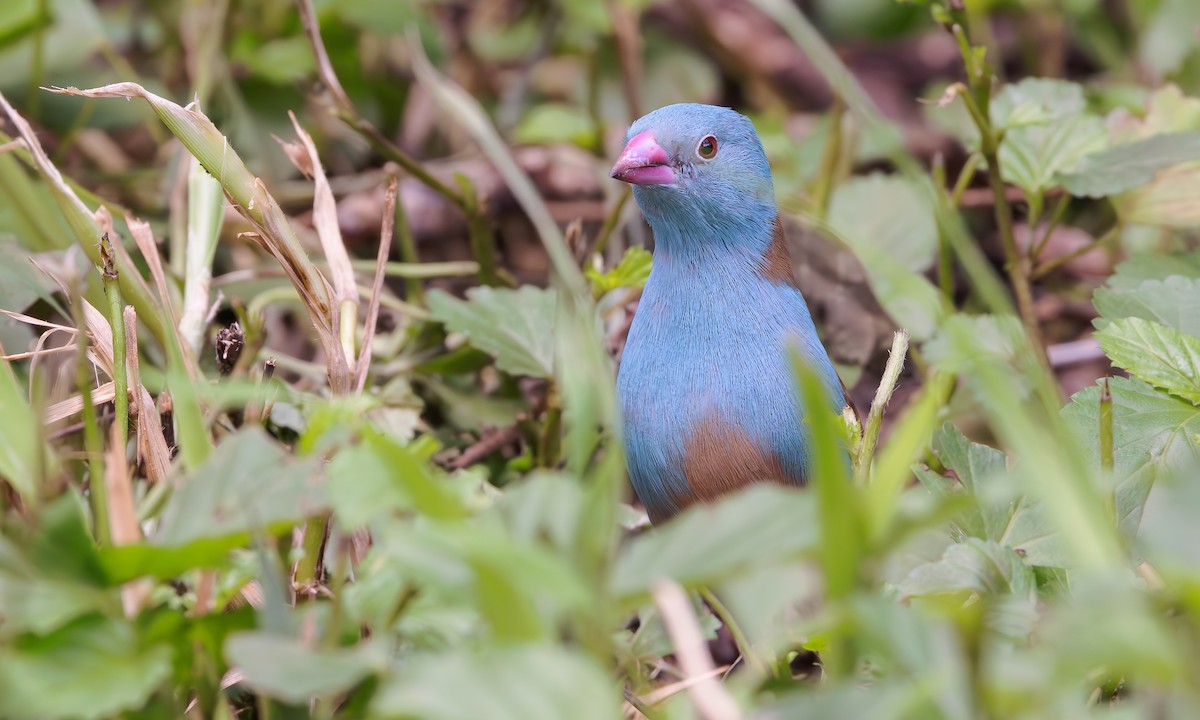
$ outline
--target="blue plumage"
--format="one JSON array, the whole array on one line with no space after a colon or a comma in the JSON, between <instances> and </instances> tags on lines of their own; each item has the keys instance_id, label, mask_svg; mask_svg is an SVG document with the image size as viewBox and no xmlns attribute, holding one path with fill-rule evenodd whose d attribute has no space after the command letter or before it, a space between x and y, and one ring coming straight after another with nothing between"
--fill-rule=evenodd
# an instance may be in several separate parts
<instances>
[{"instance_id":1,"label":"blue plumage","mask_svg":"<svg viewBox=\"0 0 1200 720\"><path fill-rule=\"evenodd\" d=\"M805 301L794 282L774 196L769 165L751 121L730 109L682 103L661 108L636 121L628 132L626 148L614 168L613 177L633 183L634 195L655 235L654 265L629 333L618 377L629 475L652 520L663 520L695 501L708 500L759 479L804 483L809 469L809 439L786 351L791 342L821 377L833 412L845 404L841 384L816 333Z\"/></svg>"}]
</instances>

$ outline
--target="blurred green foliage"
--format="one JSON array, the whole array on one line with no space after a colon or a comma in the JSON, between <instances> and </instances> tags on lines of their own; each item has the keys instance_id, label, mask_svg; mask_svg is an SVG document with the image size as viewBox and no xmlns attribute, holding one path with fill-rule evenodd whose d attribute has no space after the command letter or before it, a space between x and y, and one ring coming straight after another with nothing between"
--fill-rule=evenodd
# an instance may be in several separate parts
<instances>
[{"instance_id":1,"label":"blurred green foliage","mask_svg":"<svg viewBox=\"0 0 1200 720\"><path fill-rule=\"evenodd\" d=\"M0 547L0 716L13 718L208 717L537 718L716 717L682 670L681 621L711 640L724 623L745 655L716 687L745 718L1189 718L1200 699L1195 657L1200 641L1200 320L1200 42L1195 1L877 0L742 3L666 2L315 2L323 46L351 107L339 106L292 0L140 2L13 0L0 5L0 90L11 105L0 146L0 309L24 316L0 318ZM863 473L851 478L835 457L845 424L825 415L808 419L821 444L813 488L757 487L651 529L626 492L606 341L618 346L623 313L651 272L635 219L608 188L590 198L601 219L564 241L549 207L564 198L531 183L519 146L574 147L583 158L573 182L601 178L632 111L679 101L734 102L754 117L773 165L779 199L856 268L889 322L911 333L911 399L890 409L881 447L848 438ZM270 137L292 138L289 109L314 136L344 211L358 188L379 186L383 160L465 158L481 145L533 225L548 288L485 275L498 223L467 172L413 180L400 199L445 196L468 230L438 240L473 252L482 284L424 280L445 270L420 260L431 244L397 242L408 293L385 285L362 392L331 390L335 363L317 337L353 317L339 341L363 350L367 302L318 317L308 288L278 273L280 259L315 278L333 263L305 233L302 255L268 254L273 228L306 226L313 193ZM145 446L105 449L106 474L80 440L77 384L106 386L107 316L78 317L83 301L104 307L92 254L104 228L123 243L137 226L125 216L144 216L164 243L164 259L126 242L121 291L138 309L140 384L159 399L169 473L155 478ZM221 202L186 183L188 152L221 169L244 160L254 175L221 174L229 205L213 267L197 268L173 255L202 240L180 207ZM244 355L227 377L211 358L174 341L178 306L199 281L204 301L240 323ZM94 86L131 81L180 104L193 100L225 137L166 130L146 104L45 94L39 86ZM1092 348L1098 381L1063 401L1046 346ZM878 67L908 67L902 105L880 115L854 75L895 82ZM829 108L798 92L779 60L812 62L838 97ZM1042 319L1014 315L999 274L1035 289ZM102 492L130 537L97 538L96 493ZM923 72L920 48L949 49L953 70ZM1073 259L1122 258L1090 276L1069 272ZM1073 326L1043 307L1082 306L1095 313ZM1075 251L1055 246L1058 227L1087 235ZM70 353L77 329L90 333L91 360ZM400 238L421 220L416 204L398 214ZM733 53L725 35L736 15L748 29ZM664 582L693 592L691 603L671 604ZM160 98L159 115L197 118ZM42 132L23 134L17 115Z\"/></svg>"}]
</instances>

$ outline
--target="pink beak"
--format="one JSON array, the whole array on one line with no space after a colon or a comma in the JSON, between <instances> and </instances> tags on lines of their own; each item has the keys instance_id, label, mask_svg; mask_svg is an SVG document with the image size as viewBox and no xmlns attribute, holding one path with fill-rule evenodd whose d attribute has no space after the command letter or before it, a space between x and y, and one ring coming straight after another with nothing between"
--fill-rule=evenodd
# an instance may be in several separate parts
<instances>
[{"instance_id":1,"label":"pink beak","mask_svg":"<svg viewBox=\"0 0 1200 720\"><path fill-rule=\"evenodd\" d=\"M666 151L656 143L652 131L646 130L630 139L611 170L611 178L637 185L650 185L673 184L676 178Z\"/></svg>"}]
</instances>

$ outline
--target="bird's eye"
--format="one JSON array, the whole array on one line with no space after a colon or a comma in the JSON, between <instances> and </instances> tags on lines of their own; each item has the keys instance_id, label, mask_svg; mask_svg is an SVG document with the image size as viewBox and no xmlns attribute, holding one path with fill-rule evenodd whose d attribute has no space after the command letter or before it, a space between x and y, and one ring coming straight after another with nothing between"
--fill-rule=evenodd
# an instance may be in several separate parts
<instances>
[{"instance_id":1,"label":"bird's eye","mask_svg":"<svg viewBox=\"0 0 1200 720\"><path fill-rule=\"evenodd\" d=\"M710 135L704 138L697 147L697 154L703 159L712 159L717 154L718 146L717 140L714 136Z\"/></svg>"}]
</instances>

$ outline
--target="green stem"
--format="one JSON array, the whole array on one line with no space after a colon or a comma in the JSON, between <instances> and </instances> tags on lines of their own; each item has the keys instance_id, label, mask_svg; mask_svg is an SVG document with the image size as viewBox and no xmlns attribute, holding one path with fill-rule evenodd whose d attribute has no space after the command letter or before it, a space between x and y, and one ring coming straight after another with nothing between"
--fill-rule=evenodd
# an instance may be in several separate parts
<instances>
[{"instance_id":1,"label":"green stem","mask_svg":"<svg viewBox=\"0 0 1200 720\"><path fill-rule=\"evenodd\" d=\"M116 435L115 457L124 458L128 440L129 395L127 365L127 354L125 340L124 305L109 239L107 234L101 238L101 255L105 262L102 271L104 290L108 301L109 319L112 330L113 360L114 404Z\"/></svg>"},{"instance_id":2,"label":"green stem","mask_svg":"<svg viewBox=\"0 0 1200 720\"><path fill-rule=\"evenodd\" d=\"M559 463L561 452L562 414L561 398L552 380L547 390L546 413L539 439L538 463L539 467L552 468Z\"/></svg>"},{"instance_id":3,"label":"green stem","mask_svg":"<svg viewBox=\"0 0 1200 720\"><path fill-rule=\"evenodd\" d=\"M1052 213L1050 221L1040 240L1030 248L1029 255L1031 262L1036 263L1042 252L1047 245L1054 232L1060 224L1071 199L1069 194L1064 193L1059 199ZM1036 225L1030 221L1030 234L1031 238Z\"/></svg>"},{"instance_id":4,"label":"green stem","mask_svg":"<svg viewBox=\"0 0 1200 720\"><path fill-rule=\"evenodd\" d=\"M701 588L699 592L701 596L729 631L742 657L750 668L761 678L767 678L772 675L771 666L755 653L749 640L729 610L709 588Z\"/></svg>"},{"instance_id":5,"label":"green stem","mask_svg":"<svg viewBox=\"0 0 1200 720\"><path fill-rule=\"evenodd\" d=\"M824 219L827 213L829 201L834 187L837 181L837 171L842 153L843 137L843 122L845 115L845 106L839 96L835 96L833 104L829 112L830 130L813 187L813 212L819 218Z\"/></svg>"},{"instance_id":6,"label":"green stem","mask_svg":"<svg viewBox=\"0 0 1200 720\"><path fill-rule=\"evenodd\" d=\"M856 486L866 486L881 429L884 411L893 394L906 358L909 342L909 335L903 330L898 330L894 335L893 342L883 376L874 397L865 426L862 439L854 458L854 477Z\"/></svg>"},{"instance_id":7,"label":"green stem","mask_svg":"<svg viewBox=\"0 0 1200 720\"><path fill-rule=\"evenodd\" d=\"M74 313L78 330L77 337L78 358L76 382L82 398L82 412L85 447L89 469L89 501L93 517L93 529L98 545L108 545L111 540L108 516L107 489L105 484L104 451L95 407L92 398L92 377L87 356L88 344L88 333L83 310L82 287L73 298Z\"/></svg>"},{"instance_id":8,"label":"green stem","mask_svg":"<svg viewBox=\"0 0 1200 720\"><path fill-rule=\"evenodd\" d=\"M420 263L419 251L403 204L398 197L395 206L394 216L395 236L398 253L402 262L416 268L424 268ZM425 306L425 298L424 287L419 276L405 276L406 299L410 302L421 306ZM385 273L389 273L392 266L401 264L388 263L385 267ZM478 273L480 268L477 263L471 263L474 267L471 272ZM450 265L450 263L443 263L439 265Z\"/></svg>"},{"instance_id":9,"label":"green stem","mask_svg":"<svg viewBox=\"0 0 1200 720\"><path fill-rule=\"evenodd\" d=\"M971 92L963 94L964 102L980 134L981 153L987 165L987 176L994 198L994 217L1005 255L1006 267L1017 305L1018 314L1040 365L1052 377L1040 334L1040 329L1034 306L1031 282L1031 266L1027 255L1019 253L1015 240L1012 209L1008 202L998 154L1000 140L987 115L986 104L990 87L990 77L982 73L970 73ZM955 26L955 36L961 36L963 30Z\"/></svg>"},{"instance_id":10,"label":"green stem","mask_svg":"<svg viewBox=\"0 0 1200 720\"><path fill-rule=\"evenodd\" d=\"M982 156L978 153L972 153L964 164L957 179L950 198L952 206L959 207L963 195L976 175L979 165L982 160Z\"/></svg>"},{"instance_id":11,"label":"green stem","mask_svg":"<svg viewBox=\"0 0 1200 720\"><path fill-rule=\"evenodd\" d=\"M1100 462L1105 481L1110 486L1104 496L1107 514L1116 523L1115 487L1112 487L1114 460L1113 417L1113 404L1109 381L1105 378L1101 391L1099 405L1099 440Z\"/></svg>"},{"instance_id":12,"label":"green stem","mask_svg":"<svg viewBox=\"0 0 1200 720\"><path fill-rule=\"evenodd\" d=\"M631 196L631 189L625 188L618 197L613 207L607 215L604 222L591 247L581 253L578 259L581 265L588 262L589 258L598 253L603 253L618 224L623 208Z\"/></svg>"},{"instance_id":13,"label":"green stem","mask_svg":"<svg viewBox=\"0 0 1200 720\"><path fill-rule=\"evenodd\" d=\"M1069 262L1098 248L1102 247L1116 238L1122 229L1121 225L1117 224L1104 233L1101 237L1081 246L1070 252L1057 257L1038 267L1032 273L1033 279L1040 279L1050 274Z\"/></svg>"}]
</instances>

